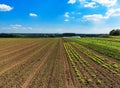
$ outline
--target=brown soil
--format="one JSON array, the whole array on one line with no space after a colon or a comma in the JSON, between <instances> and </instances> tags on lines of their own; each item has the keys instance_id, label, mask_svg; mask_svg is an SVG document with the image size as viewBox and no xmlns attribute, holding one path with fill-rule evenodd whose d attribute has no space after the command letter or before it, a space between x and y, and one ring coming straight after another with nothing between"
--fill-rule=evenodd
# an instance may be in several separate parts
<instances>
[{"instance_id":1,"label":"brown soil","mask_svg":"<svg viewBox=\"0 0 120 88\"><path fill-rule=\"evenodd\" d=\"M74 55L72 56L73 62L74 62L76 67L79 71L81 75L81 78L85 80L83 84L77 76L75 70L72 65L64 47L64 43L69 42L67 39L53 38L55 39L47 38L45 39L31 39L31 41L26 39L22 40L5 40L0 40L1 44L1 45L5 45L2 47L0 46L0 57L0 88L120 88L120 77L112 73L108 70L104 68L99 64L95 62L89 57L85 54L83 53L77 48L73 45L72 46L75 51L81 56L81 59L78 61L76 56ZM101 54L89 48L87 48L89 51L99 56L101 56L108 59L112 62L116 62L116 63L120 64L120 61L114 59L107 56ZM89 64L89 66L88 66L82 63L86 60ZM92 82L88 83L88 79L92 79ZM4 44L4 42L9 44ZM16 43L17 42L18 42L20 43ZM99 84L98 82L99 79Z\"/></svg>"},{"instance_id":2,"label":"brown soil","mask_svg":"<svg viewBox=\"0 0 120 88\"><path fill-rule=\"evenodd\" d=\"M51 52L50 53L51 49L49 49L45 54L43 57L41 62L37 62L34 67L33 71L29 76L27 80L25 82L21 87L22 88L27 88L29 84L30 86L29 82L30 84L30 82L33 78L38 72L42 65L44 65L44 64L46 61ZM53 44L50 48L54 48Z\"/></svg>"},{"instance_id":3,"label":"brown soil","mask_svg":"<svg viewBox=\"0 0 120 88\"><path fill-rule=\"evenodd\" d=\"M102 80L102 84L101 85L97 84L95 84L99 86L97 87L101 86L103 88L110 88L112 86L116 88L119 87L120 83L119 81L120 79L118 76L116 76L110 72L106 69L105 69L95 62L93 61L87 56L81 52L76 48L73 46L74 48L79 54L82 58L89 62L90 66L89 65L88 70L85 70L89 72L87 73L84 71L83 74L86 73L86 74L92 73L93 70L95 72L96 70L97 74L97 79ZM100 55L102 54L98 54L96 51L95 54ZM81 67L81 72L83 68L84 67ZM88 78L90 78L89 76ZM93 80L95 80L94 78ZM94 88L96 88L95 86Z\"/></svg>"}]
</instances>

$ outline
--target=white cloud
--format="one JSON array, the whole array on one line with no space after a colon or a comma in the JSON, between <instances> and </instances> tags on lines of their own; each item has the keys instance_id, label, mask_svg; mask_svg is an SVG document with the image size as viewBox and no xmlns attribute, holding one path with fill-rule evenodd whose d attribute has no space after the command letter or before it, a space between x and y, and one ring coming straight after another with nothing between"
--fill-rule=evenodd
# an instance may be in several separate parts
<instances>
[{"instance_id":1,"label":"white cloud","mask_svg":"<svg viewBox=\"0 0 120 88\"><path fill-rule=\"evenodd\" d=\"M112 16L120 16L120 8L116 8L118 9L109 9L106 13L106 18L108 18Z\"/></svg>"},{"instance_id":2,"label":"white cloud","mask_svg":"<svg viewBox=\"0 0 120 88\"><path fill-rule=\"evenodd\" d=\"M117 1L118 0L93 0L93 1L98 3L104 6L109 7L116 5Z\"/></svg>"},{"instance_id":3,"label":"white cloud","mask_svg":"<svg viewBox=\"0 0 120 88\"><path fill-rule=\"evenodd\" d=\"M71 13L67 12L64 14L65 20L63 21L68 22L70 17L69 14Z\"/></svg>"},{"instance_id":4,"label":"white cloud","mask_svg":"<svg viewBox=\"0 0 120 88\"><path fill-rule=\"evenodd\" d=\"M78 11L79 12L73 11L71 12L65 12L64 17L65 20L63 21L73 21L78 18L79 18L82 13Z\"/></svg>"},{"instance_id":5,"label":"white cloud","mask_svg":"<svg viewBox=\"0 0 120 88\"><path fill-rule=\"evenodd\" d=\"M71 17L69 16L69 12L67 12L63 15L67 18Z\"/></svg>"},{"instance_id":6,"label":"white cloud","mask_svg":"<svg viewBox=\"0 0 120 88\"><path fill-rule=\"evenodd\" d=\"M11 11L13 8L11 6L4 4L0 4L0 11L5 11L3 12L7 11Z\"/></svg>"},{"instance_id":7,"label":"white cloud","mask_svg":"<svg viewBox=\"0 0 120 88\"><path fill-rule=\"evenodd\" d=\"M38 15L34 13L30 13L29 16L33 17L37 17Z\"/></svg>"},{"instance_id":8,"label":"white cloud","mask_svg":"<svg viewBox=\"0 0 120 88\"><path fill-rule=\"evenodd\" d=\"M10 25L10 27L14 29L18 29L22 27L22 25L18 24L16 24L12 25L14 24Z\"/></svg>"},{"instance_id":9,"label":"white cloud","mask_svg":"<svg viewBox=\"0 0 120 88\"><path fill-rule=\"evenodd\" d=\"M20 29L28 30L26 29L31 30L32 30L32 27L29 27L23 26L19 24L12 24L7 28L10 29L19 29L22 30Z\"/></svg>"},{"instance_id":10,"label":"white cloud","mask_svg":"<svg viewBox=\"0 0 120 88\"><path fill-rule=\"evenodd\" d=\"M72 4L76 3L76 0L69 0L68 3L68 4Z\"/></svg>"},{"instance_id":11,"label":"white cloud","mask_svg":"<svg viewBox=\"0 0 120 88\"><path fill-rule=\"evenodd\" d=\"M101 21L99 20L104 19L104 16L100 14L94 14L92 15L87 15L83 16L83 20L84 19L87 21Z\"/></svg>"},{"instance_id":12,"label":"white cloud","mask_svg":"<svg viewBox=\"0 0 120 88\"><path fill-rule=\"evenodd\" d=\"M67 22L70 20L68 19L63 20L66 22Z\"/></svg>"},{"instance_id":13,"label":"white cloud","mask_svg":"<svg viewBox=\"0 0 120 88\"><path fill-rule=\"evenodd\" d=\"M89 8L95 7L95 6L97 3L103 5L101 6L110 7L115 6L117 2L117 0L91 0L91 2L89 2L86 0L79 0L80 3L85 7L91 7Z\"/></svg>"},{"instance_id":14,"label":"white cloud","mask_svg":"<svg viewBox=\"0 0 120 88\"><path fill-rule=\"evenodd\" d=\"M113 17L120 16L120 8L114 9L110 8L112 9L107 9L109 10L105 13L104 17L102 14L98 14L86 15L83 16L83 19L87 21L99 21L103 19L110 19L108 18Z\"/></svg>"},{"instance_id":15,"label":"white cloud","mask_svg":"<svg viewBox=\"0 0 120 88\"><path fill-rule=\"evenodd\" d=\"M84 7L95 8L96 7L96 3L94 2L87 3L89 2L87 2L84 6Z\"/></svg>"},{"instance_id":16,"label":"white cloud","mask_svg":"<svg viewBox=\"0 0 120 88\"><path fill-rule=\"evenodd\" d=\"M91 2L89 2L86 0L79 0L80 4L85 7L90 8L96 8L97 7L96 2L91 0Z\"/></svg>"}]
</instances>

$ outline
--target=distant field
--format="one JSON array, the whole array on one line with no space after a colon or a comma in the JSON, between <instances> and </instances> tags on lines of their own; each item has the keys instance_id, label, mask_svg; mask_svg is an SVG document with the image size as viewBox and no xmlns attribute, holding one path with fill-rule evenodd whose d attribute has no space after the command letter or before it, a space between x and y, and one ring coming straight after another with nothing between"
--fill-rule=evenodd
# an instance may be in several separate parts
<instances>
[{"instance_id":1,"label":"distant field","mask_svg":"<svg viewBox=\"0 0 120 88\"><path fill-rule=\"evenodd\" d=\"M1 38L0 41L0 88L120 88L120 37L112 37L110 38L58 38Z\"/></svg>"}]
</instances>

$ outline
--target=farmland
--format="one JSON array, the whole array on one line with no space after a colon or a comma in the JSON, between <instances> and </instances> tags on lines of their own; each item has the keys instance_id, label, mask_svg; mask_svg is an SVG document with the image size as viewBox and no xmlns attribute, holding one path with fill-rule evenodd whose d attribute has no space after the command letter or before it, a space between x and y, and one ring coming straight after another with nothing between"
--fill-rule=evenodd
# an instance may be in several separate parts
<instances>
[{"instance_id":1,"label":"farmland","mask_svg":"<svg viewBox=\"0 0 120 88\"><path fill-rule=\"evenodd\" d=\"M118 37L113 37L111 38L1 38L0 41L0 88L120 88L120 38Z\"/></svg>"}]
</instances>

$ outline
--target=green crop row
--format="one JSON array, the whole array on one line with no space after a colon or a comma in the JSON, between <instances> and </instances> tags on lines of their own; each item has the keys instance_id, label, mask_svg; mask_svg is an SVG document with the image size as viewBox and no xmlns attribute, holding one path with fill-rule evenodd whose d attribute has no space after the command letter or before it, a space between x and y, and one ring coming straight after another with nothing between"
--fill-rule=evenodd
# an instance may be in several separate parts
<instances>
[{"instance_id":1,"label":"green crop row","mask_svg":"<svg viewBox=\"0 0 120 88\"><path fill-rule=\"evenodd\" d=\"M82 76L75 63L73 59L73 54L71 52L67 43L64 43L64 47L65 49L69 60L77 76L80 81L80 82L84 83L84 79L82 79Z\"/></svg>"},{"instance_id":2,"label":"green crop row","mask_svg":"<svg viewBox=\"0 0 120 88\"><path fill-rule=\"evenodd\" d=\"M94 53L89 51L88 49L81 45L74 42L70 43L72 44L77 48L83 53L93 60L95 62L99 64L106 69L107 69L111 72L118 75L119 73L119 65L117 63L113 62L112 62L106 58L104 58L95 54Z\"/></svg>"},{"instance_id":3,"label":"green crop row","mask_svg":"<svg viewBox=\"0 0 120 88\"><path fill-rule=\"evenodd\" d=\"M117 48L117 50L119 46L120 47L119 43L120 44L119 42L111 41L106 40L108 39L100 38L82 38L77 40L83 41L89 43L101 44L105 46L107 45L108 47L111 46L114 48ZM120 48L119 47L119 49L120 49Z\"/></svg>"},{"instance_id":4,"label":"green crop row","mask_svg":"<svg viewBox=\"0 0 120 88\"><path fill-rule=\"evenodd\" d=\"M97 40L96 41L95 40L93 41L93 39L90 40L90 39L88 39L86 38L86 40L85 39L75 39L73 40L73 39L70 39L70 40L78 43L82 45L92 49L100 53L102 53L102 54L112 57L113 58L120 60L120 43L117 43L118 46L111 46L110 43L107 43L107 41L104 43L104 40L103 41L104 44L102 44L102 39L101 42L97 42ZM111 42L112 43L112 42ZM119 47L118 47L119 46Z\"/></svg>"},{"instance_id":5,"label":"green crop row","mask_svg":"<svg viewBox=\"0 0 120 88\"><path fill-rule=\"evenodd\" d=\"M82 74L82 77L80 77L81 75L80 75L81 73L78 73L80 71L77 69L77 67L76 67L76 61L80 63L85 71L86 68L89 67L89 63L87 61L81 58L81 57L72 47L69 43L66 43L64 45L68 56L72 65L72 66L74 69L79 79L82 83L88 83L88 84L92 82L92 79L90 79L89 77L86 76L86 74ZM91 75L92 78L92 75L95 75L94 77L96 77L96 75L91 73L87 73ZM83 77L83 78L82 78Z\"/></svg>"},{"instance_id":6,"label":"green crop row","mask_svg":"<svg viewBox=\"0 0 120 88\"><path fill-rule=\"evenodd\" d=\"M68 56L72 64L72 66L74 69L76 73L77 74L78 74L77 70L78 71L76 66L74 65L78 65L75 63L80 62L78 64L82 65L83 69L88 73L86 74L84 73L83 75L81 72L82 76L81 78L79 77L80 75L76 75L78 76L80 81L83 83L84 83L88 84L93 82L93 80L94 78L94 81L97 85L102 83L102 80L97 77L98 73L97 72L94 68L95 67L90 66L89 62L81 57L78 53L72 46L71 44L67 43L65 43L64 46L66 50ZM89 74L89 77L86 75ZM93 79L91 79L92 77Z\"/></svg>"},{"instance_id":7,"label":"green crop row","mask_svg":"<svg viewBox=\"0 0 120 88\"><path fill-rule=\"evenodd\" d=\"M65 45L65 47L66 51L69 58L70 62L71 63L74 70L77 76L81 83L85 83L85 78L86 78L84 74L81 74L81 73L78 69L74 60L75 53L74 55L73 52L72 53L71 48L67 42ZM78 60L78 59L77 58L77 60ZM84 75L84 76L83 77L83 75Z\"/></svg>"}]
</instances>

